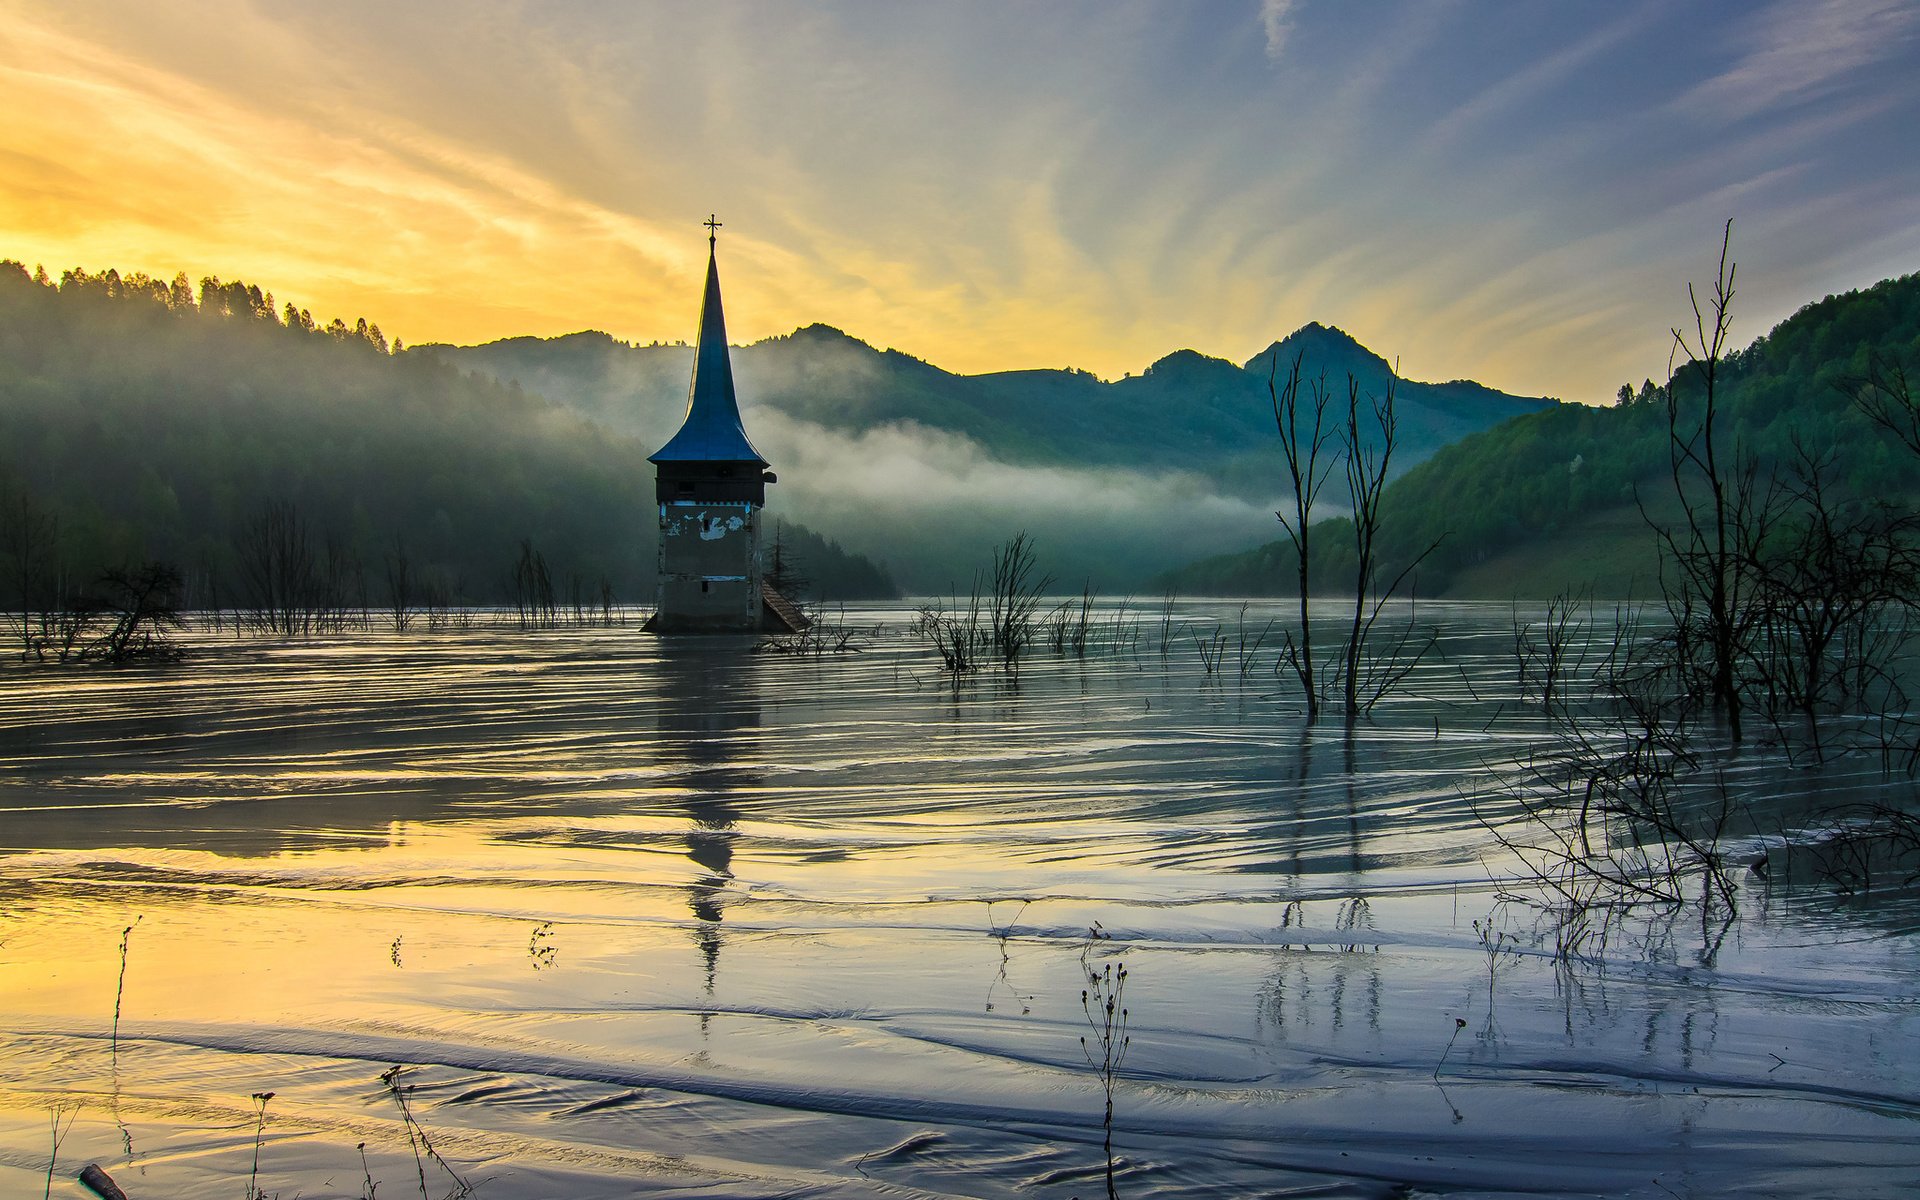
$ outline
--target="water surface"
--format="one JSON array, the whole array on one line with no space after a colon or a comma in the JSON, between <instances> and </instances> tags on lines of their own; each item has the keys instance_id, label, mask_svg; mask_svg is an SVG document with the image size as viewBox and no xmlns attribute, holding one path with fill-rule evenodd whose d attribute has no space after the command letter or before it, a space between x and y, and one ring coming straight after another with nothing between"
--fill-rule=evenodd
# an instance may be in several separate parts
<instances>
[{"instance_id":1,"label":"water surface","mask_svg":"<svg viewBox=\"0 0 1920 1200\"><path fill-rule=\"evenodd\" d=\"M1236 607L1185 604L1172 649L1054 659L954 683L906 631L903 608L847 614L880 630L857 656L755 654L747 639L658 640L632 628L353 635L289 643L195 636L190 659L172 668L0 672L0 1193L38 1194L51 1150L50 1114L66 1113L59 1174L97 1160L138 1199L232 1193L257 1169L266 1192L317 1197L446 1195L452 1178L416 1157L384 1072L397 1065L417 1127L480 1196L1102 1196L1101 1080L1084 1051L1087 973L1124 962L1131 1042L1116 1089L1114 1138L1122 1196L1901 1195L1920 1174L1920 1017L1914 908L1898 895L1849 899L1742 878L1742 917L1724 930L1683 917L1625 928L1593 962L1555 964L1549 930L1495 896L1514 869L1482 824L1509 811L1502 793L1545 730L1516 693L1507 608L1422 607L1441 650L1372 720L1307 727L1265 644L1240 674ZM1760 749L1735 762L1756 846L1810 795L1906 793L1864 762L1797 771ZM1206 673L1192 633L1221 621L1230 641L1223 671Z\"/></svg>"}]
</instances>

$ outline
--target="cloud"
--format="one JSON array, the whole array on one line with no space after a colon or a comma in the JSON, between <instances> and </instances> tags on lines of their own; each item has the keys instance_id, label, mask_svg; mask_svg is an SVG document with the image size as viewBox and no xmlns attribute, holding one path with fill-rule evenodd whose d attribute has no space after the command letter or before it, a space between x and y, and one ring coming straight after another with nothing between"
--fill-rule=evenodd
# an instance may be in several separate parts
<instances>
[{"instance_id":1,"label":"cloud","mask_svg":"<svg viewBox=\"0 0 1920 1200\"><path fill-rule=\"evenodd\" d=\"M0 126L0 153L31 186L0 188L0 227L10 252L65 267L240 275L318 312L369 316L411 341L469 337L515 326L526 332L564 332L580 319L566 308L614 310L656 302L684 309L702 264L691 240L671 238L653 222L582 200L490 148L463 143L393 117L341 108L331 129L260 105L49 26L21 20L0 30L0 92L9 110L35 116ZM539 273L505 268L512 263L540 263Z\"/></svg>"},{"instance_id":2,"label":"cloud","mask_svg":"<svg viewBox=\"0 0 1920 1200\"><path fill-rule=\"evenodd\" d=\"M1287 42L1292 32L1294 12L1298 6L1299 0L1262 0L1260 14L1261 23L1265 38L1267 59L1277 63L1282 59Z\"/></svg>"},{"instance_id":3,"label":"cloud","mask_svg":"<svg viewBox=\"0 0 1920 1200\"><path fill-rule=\"evenodd\" d=\"M1691 89L1680 103L1682 108L1700 106L1736 119L1820 97L1839 89L1862 69L1899 53L1912 39L1920 14L1907 0L1781 0L1757 19L1749 50L1731 68Z\"/></svg>"},{"instance_id":4,"label":"cloud","mask_svg":"<svg viewBox=\"0 0 1920 1200\"><path fill-rule=\"evenodd\" d=\"M1486 124L1492 117L1539 103L1540 95L1564 84L1576 69L1614 49L1625 40L1639 32L1663 11L1663 3L1644 4L1581 38L1546 55L1523 64L1506 77L1479 90L1472 99L1437 120L1428 133L1423 151L1430 159L1455 152L1455 144L1472 128Z\"/></svg>"},{"instance_id":5,"label":"cloud","mask_svg":"<svg viewBox=\"0 0 1920 1200\"><path fill-rule=\"evenodd\" d=\"M1458 0L1304 8L1304 0L1264 0L1222 23L1209 7L1157 0L878 6L827 0L803 8L762 0L695 6L385 4L346 0L320 7L217 0L184 8L115 0L66 5L0 0L0 255L61 266L240 276L323 314L364 315L411 343L600 329L641 342L691 335L706 245L698 221L717 208L732 333L744 342L821 321L957 371L1074 365L1113 378L1183 346L1239 359L1310 319L1340 325L1427 378L1472 377L1508 390L1599 398L1654 367L1626 347L1667 328L1676 249L1719 223L1684 204L1737 178L1767 183L1740 195L1742 222L1825 195L1877 196L1883 182L1911 189L1916 169L1895 132L1914 110L1913 10L1886 0L1812 0L1745 11L1719 0L1703 34L1698 10L1639 0L1628 11L1475 5ZM1789 275L1844 288L1913 267L1914 225L1885 205L1862 208L1832 239L1783 241L1748 296ZM1690 119L1753 113L1731 136L1702 136ZM1844 106L1852 116L1815 141L1798 129ZM1676 115L1673 98L1691 93L1700 110Z\"/></svg>"}]
</instances>

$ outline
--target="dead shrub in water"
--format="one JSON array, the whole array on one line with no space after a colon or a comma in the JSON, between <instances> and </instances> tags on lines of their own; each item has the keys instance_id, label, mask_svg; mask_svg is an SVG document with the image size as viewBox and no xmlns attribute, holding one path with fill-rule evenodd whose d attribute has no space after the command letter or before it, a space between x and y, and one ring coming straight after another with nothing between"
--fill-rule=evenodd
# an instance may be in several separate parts
<instances>
[{"instance_id":1,"label":"dead shrub in water","mask_svg":"<svg viewBox=\"0 0 1920 1200\"><path fill-rule=\"evenodd\" d=\"M1086 656L1089 642L1090 616L1093 604L1090 587L1085 589L1079 598L1063 602L1049 613L1041 628L1043 639L1057 655Z\"/></svg>"},{"instance_id":2,"label":"dead shrub in water","mask_svg":"<svg viewBox=\"0 0 1920 1200\"><path fill-rule=\"evenodd\" d=\"M256 1134L253 1145L252 1163L246 1196L248 1200L265 1200L265 1194L257 1185L260 1152L263 1139L266 1107L273 1097L275 1093L269 1092L253 1093L251 1097L256 1109Z\"/></svg>"},{"instance_id":3,"label":"dead shrub in water","mask_svg":"<svg viewBox=\"0 0 1920 1200\"><path fill-rule=\"evenodd\" d=\"M1175 623L1175 613L1178 602L1177 594L1171 590L1163 597L1158 613L1158 627L1159 631L1158 644L1159 654L1163 661L1169 656L1174 640L1184 627L1185 621Z\"/></svg>"},{"instance_id":4,"label":"dead shrub in water","mask_svg":"<svg viewBox=\"0 0 1920 1200\"><path fill-rule=\"evenodd\" d=\"M1614 903L1676 905L1690 901L1690 880L1700 878L1700 902L1733 909L1737 892L1723 846L1735 810L1731 792L1722 778L1702 779L1700 759L1683 732L1669 726L1650 725L1639 728L1596 730L1589 727L1568 727L1558 748L1529 762L1533 785L1509 794L1521 810L1525 834L1503 825L1492 830L1502 845L1520 855L1538 882L1548 883L1562 899L1610 897ZM1598 894L1580 886L1586 883L1598 884Z\"/></svg>"},{"instance_id":5,"label":"dead shrub in water","mask_svg":"<svg viewBox=\"0 0 1920 1200\"><path fill-rule=\"evenodd\" d=\"M111 1055L117 1072L118 1029L122 1011L130 935L144 917L136 914L136 920L124 929L119 944L119 970L117 980L112 1030L110 1039Z\"/></svg>"},{"instance_id":6,"label":"dead shrub in water","mask_svg":"<svg viewBox=\"0 0 1920 1200\"><path fill-rule=\"evenodd\" d=\"M182 652L171 639L171 633L185 626L178 606L182 579L177 569L166 563L150 562L137 568L108 571L101 579L98 606L108 621L103 633L80 651L80 659L114 663L143 659L178 659Z\"/></svg>"},{"instance_id":7,"label":"dead shrub in water","mask_svg":"<svg viewBox=\"0 0 1920 1200\"><path fill-rule=\"evenodd\" d=\"M1103 1148L1105 1156L1105 1182L1108 1200L1117 1200L1113 1146L1114 1098L1118 1077L1130 1045L1128 1010L1123 1003L1128 971L1124 961L1106 964L1099 972L1088 970L1088 985L1080 994L1084 1017L1091 1030L1092 1042L1085 1034L1080 1039L1083 1055L1099 1074L1103 1093Z\"/></svg>"},{"instance_id":8,"label":"dead shrub in water","mask_svg":"<svg viewBox=\"0 0 1920 1200\"><path fill-rule=\"evenodd\" d=\"M1920 884L1920 816L1882 801L1843 806L1826 814L1818 824L1776 842L1752 864L1754 871L1771 886L1815 881L1843 897L1864 897L1879 891L1911 889Z\"/></svg>"},{"instance_id":9,"label":"dead shrub in water","mask_svg":"<svg viewBox=\"0 0 1920 1200\"><path fill-rule=\"evenodd\" d=\"M847 624L843 606L836 619L831 621L816 613L806 612L807 624L799 631L762 638L754 647L755 653L775 653L817 658L831 655L863 653L868 643L859 639L877 637L881 627L876 625L868 632Z\"/></svg>"},{"instance_id":10,"label":"dead shrub in water","mask_svg":"<svg viewBox=\"0 0 1920 1200\"><path fill-rule=\"evenodd\" d=\"M914 626L915 632L932 644L945 670L959 675L979 668L983 639L980 624L981 603L977 587L963 611L955 600L952 611L938 604L923 606L918 612Z\"/></svg>"},{"instance_id":11,"label":"dead shrub in water","mask_svg":"<svg viewBox=\"0 0 1920 1200\"><path fill-rule=\"evenodd\" d=\"M1736 870L1724 845L1737 807L1723 775L1707 769L1706 755L1693 736L1694 695L1676 679L1667 641L1641 637L1632 617L1622 612L1600 646L1573 645L1570 623L1550 614L1543 646L1530 647L1524 629L1515 634L1523 683L1531 676L1540 693L1551 740L1521 763L1502 796L1517 810L1498 820L1482 813L1481 821L1502 848L1515 856L1538 897L1509 893L1506 899L1544 906L1557 921L1556 954L1562 960L1597 948L1619 915L1644 906L1678 907L1698 902L1703 922L1714 912L1730 917L1737 903ZM1568 678L1567 665L1592 661L1600 664L1588 679ZM1558 601L1549 614L1565 611Z\"/></svg>"},{"instance_id":12,"label":"dead shrub in water","mask_svg":"<svg viewBox=\"0 0 1920 1200\"><path fill-rule=\"evenodd\" d=\"M414 1115L411 1105L411 1097L417 1086L400 1082L407 1067L397 1063L379 1077L399 1109L410 1146L415 1158L419 1190L422 1200L430 1200L425 1169L426 1161L432 1161L452 1182L453 1186L444 1200L458 1200L473 1193L473 1184L461 1176L435 1149L426 1130Z\"/></svg>"},{"instance_id":13,"label":"dead shrub in water","mask_svg":"<svg viewBox=\"0 0 1920 1200\"><path fill-rule=\"evenodd\" d=\"M184 653L172 636L187 624L181 611L182 575L172 564L152 560L136 566L111 569L101 574L90 591L81 589L59 577L38 612L21 611L14 622L22 634L22 661L105 664L178 660Z\"/></svg>"},{"instance_id":14,"label":"dead shrub in water","mask_svg":"<svg viewBox=\"0 0 1920 1200\"><path fill-rule=\"evenodd\" d=\"M1591 593L1562 591L1550 601L1540 622L1522 621L1516 604L1512 619L1514 653L1518 689L1522 699L1536 698L1543 710L1551 717L1557 705L1565 700L1564 689L1587 674L1593 639L1582 634L1595 624Z\"/></svg>"},{"instance_id":15,"label":"dead shrub in water","mask_svg":"<svg viewBox=\"0 0 1920 1200\"><path fill-rule=\"evenodd\" d=\"M933 644L945 669L956 674L975 670L988 658L997 658L1004 669L1013 670L1041 632L1037 615L1041 597L1053 579L1036 573L1036 558L1028 536L1023 532L995 550L993 562L984 581L976 574L969 600L963 609L955 598L952 611L937 604L921 608L914 630Z\"/></svg>"},{"instance_id":16,"label":"dead shrub in water","mask_svg":"<svg viewBox=\"0 0 1920 1200\"><path fill-rule=\"evenodd\" d=\"M69 1106L57 1104L50 1109L51 1147L43 1199L50 1198L53 1180L62 1143L78 1113L78 1105Z\"/></svg>"},{"instance_id":17,"label":"dead shrub in water","mask_svg":"<svg viewBox=\"0 0 1920 1200\"><path fill-rule=\"evenodd\" d=\"M1223 664L1227 645L1227 636L1217 624L1207 637L1203 638L1196 631L1192 636L1206 675L1210 677L1218 673Z\"/></svg>"},{"instance_id":18,"label":"dead shrub in water","mask_svg":"<svg viewBox=\"0 0 1920 1200\"><path fill-rule=\"evenodd\" d=\"M1664 622L1647 629L1635 613L1617 612L1611 631L1572 617L1577 601L1558 596L1540 627L1515 621L1515 654L1523 697L1538 699L1552 740L1525 760L1505 794L1519 814L1488 825L1502 846L1514 853L1557 922L1556 951L1564 958L1601 944L1623 914L1645 907L1697 905L1703 927L1735 914L1739 871L1726 844L1740 805L1718 761L1740 737L1734 720L1740 712L1767 721L1788 764L1819 764L1838 752L1879 747L1888 770L1907 719L1900 683L1912 639L1908 610L1893 603L1888 587L1909 574L1908 522L1877 511L1849 510L1824 497L1824 458L1802 450L1797 483L1777 497L1746 503L1746 483L1734 490L1736 596L1734 697L1725 696L1714 619L1686 609L1690 592L1668 588ZM1795 838L1776 847L1781 880L1791 859L1844 893L1908 876L1920 858L1912 814L1886 806L1871 814L1854 805L1821 811L1816 803Z\"/></svg>"},{"instance_id":19,"label":"dead shrub in water","mask_svg":"<svg viewBox=\"0 0 1920 1200\"><path fill-rule=\"evenodd\" d=\"M1052 576L1035 575L1036 557L1027 535L1023 531L997 549L991 570L988 603L990 646L1010 666L1026 651L1034 639L1037 612L1041 596L1052 582Z\"/></svg>"}]
</instances>

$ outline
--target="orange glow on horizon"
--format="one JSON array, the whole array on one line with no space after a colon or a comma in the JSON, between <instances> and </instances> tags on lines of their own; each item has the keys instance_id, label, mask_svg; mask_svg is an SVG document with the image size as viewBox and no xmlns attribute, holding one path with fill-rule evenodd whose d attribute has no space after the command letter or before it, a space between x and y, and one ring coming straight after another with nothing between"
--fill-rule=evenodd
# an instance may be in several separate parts
<instances>
[{"instance_id":1,"label":"orange glow on horizon","mask_svg":"<svg viewBox=\"0 0 1920 1200\"><path fill-rule=\"evenodd\" d=\"M1116 379L1183 347L1242 362L1309 320L1342 328L1416 380L1472 379L1512 393L1608 403L1617 385L1659 372L1691 271L1710 269L1709 241L1737 197L1700 196L1697 240L1693 212L1601 213L1582 230L1510 187L1511 211L1484 210L1450 171L1479 178L1474 162L1423 164L1456 189L1449 224L1424 208L1370 210L1352 201L1381 185L1369 147L1341 142L1363 114L1340 92L1289 132L1316 150L1242 175L1217 171L1227 149L1106 117L1121 164L1067 143L1091 118L1066 91L1028 90L1043 107L995 112L976 78L928 78L924 43L908 38L851 74L826 69L844 47L798 15L771 33L738 12L712 30L681 15L475 14L459 22L408 12L387 25L216 0L188 17L125 5L63 9L0 0L0 256L47 267L244 279L324 319L365 317L410 345L601 331L634 343L689 341L696 331L707 212L726 222L720 249L731 339L744 344L818 322L960 373L1074 366ZM1818 252L1768 276L1777 294L1741 312L1741 343L1840 279L1859 285L1898 271L1899 236ZM1262 130L1294 110L1249 107L1231 127L1203 107L1185 115L1208 132ZM1821 209L1782 209L1754 243L1769 252ZM1061 13L1070 37L1042 55L1087 46L1094 31ZM1110 78L1097 49L1084 49L1074 81ZM1452 128L1467 129L1488 110L1467 104ZM840 134L850 112L873 126ZM966 21L929 10L901 19ZM1673 259L1698 243L1699 264ZM617 42L605 62L586 50Z\"/></svg>"},{"instance_id":2,"label":"orange glow on horizon","mask_svg":"<svg viewBox=\"0 0 1920 1200\"><path fill-rule=\"evenodd\" d=\"M325 319L366 317L406 343L467 343L595 329L634 342L691 340L696 323L704 235L693 212L678 220L619 211L586 200L503 156L338 100L331 128L293 111L282 113L18 14L0 34L0 96L17 118L0 127L0 154L12 165L0 194L0 255L58 273L69 268L246 280ZM805 251L755 237L751 217L733 217L720 248L732 339L742 344L822 321L883 349L896 348L957 373L1073 366L1115 379L1183 346L1244 361L1294 325L1223 329L1204 307L1171 324L1111 309L1111 272L1077 258L1059 238L1030 234L1025 277L995 295L938 274L937 262L905 262L888 250L818 229ZM1364 322L1348 321L1350 331L1369 341Z\"/></svg>"}]
</instances>

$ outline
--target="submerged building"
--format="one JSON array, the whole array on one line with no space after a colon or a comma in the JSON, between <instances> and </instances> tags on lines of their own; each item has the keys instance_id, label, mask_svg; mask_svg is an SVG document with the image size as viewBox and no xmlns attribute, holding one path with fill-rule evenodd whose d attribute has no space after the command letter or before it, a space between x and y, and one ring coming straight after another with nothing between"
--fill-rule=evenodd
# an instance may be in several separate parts
<instances>
[{"instance_id":1,"label":"submerged building","mask_svg":"<svg viewBox=\"0 0 1920 1200\"><path fill-rule=\"evenodd\" d=\"M718 221L708 220L710 253L686 417L677 433L649 459L656 465L656 494L659 512L658 585L655 614L648 627L660 633L787 631L804 627L805 620L793 605L764 582L761 566L761 517L767 486L777 478L746 436L739 410L726 336L716 258Z\"/></svg>"}]
</instances>

